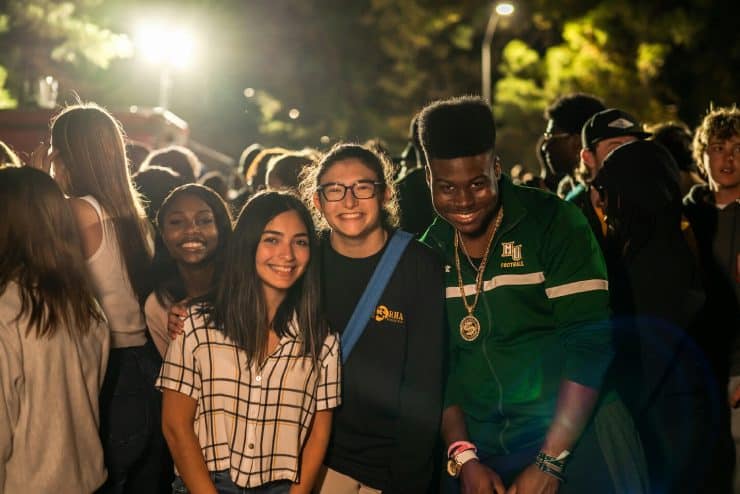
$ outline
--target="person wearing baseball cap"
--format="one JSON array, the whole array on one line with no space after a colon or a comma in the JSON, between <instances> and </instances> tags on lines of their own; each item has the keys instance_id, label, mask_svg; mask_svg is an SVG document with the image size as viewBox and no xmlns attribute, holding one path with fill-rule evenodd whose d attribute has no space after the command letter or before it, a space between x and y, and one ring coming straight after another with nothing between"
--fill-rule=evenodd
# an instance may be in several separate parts
<instances>
[{"instance_id":1,"label":"person wearing baseball cap","mask_svg":"<svg viewBox=\"0 0 740 494\"><path fill-rule=\"evenodd\" d=\"M604 218L602 201L598 194L590 185L600 169L605 158L611 151L624 144L649 137L650 133L644 131L641 124L631 115L619 109L609 108L596 113L589 118L584 124L581 131L580 165L577 175L579 183L565 198L567 202L572 202L578 206L587 218L592 229L602 247L606 233L606 224Z\"/></svg>"},{"instance_id":2,"label":"person wearing baseball cap","mask_svg":"<svg viewBox=\"0 0 740 494\"><path fill-rule=\"evenodd\" d=\"M594 178L606 156L614 149L626 143L650 137L652 134L644 131L641 124L631 115L619 109L610 108L595 114L586 121L581 130L581 140L582 148L580 154L582 162L588 170L590 179Z\"/></svg>"}]
</instances>

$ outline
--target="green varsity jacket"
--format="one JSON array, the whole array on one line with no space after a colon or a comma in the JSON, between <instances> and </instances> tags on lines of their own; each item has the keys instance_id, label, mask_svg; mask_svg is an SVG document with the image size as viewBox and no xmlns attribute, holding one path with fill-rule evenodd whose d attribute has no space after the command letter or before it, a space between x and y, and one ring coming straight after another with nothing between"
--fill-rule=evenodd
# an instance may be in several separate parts
<instances>
[{"instance_id":1,"label":"green varsity jacket","mask_svg":"<svg viewBox=\"0 0 740 494\"><path fill-rule=\"evenodd\" d=\"M474 314L481 324L481 334L473 341L465 341L460 334L460 322L467 312L462 301L454 255L454 229L438 216L421 239L444 258L450 350L445 406L460 405L464 411L470 439L485 453L501 455L536 446L542 442L553 417L561 380L567 380L598 389L613 355L609 309L608 284L604 259L587 221L577 207L543 191L514 185L507 176L501 176L499 192L504 209L503 221L494 238L485 272L482 290ZM475 295L475 271L462 252L460 262L464 287L470 305Z\"/></svg>"}]
</instances>

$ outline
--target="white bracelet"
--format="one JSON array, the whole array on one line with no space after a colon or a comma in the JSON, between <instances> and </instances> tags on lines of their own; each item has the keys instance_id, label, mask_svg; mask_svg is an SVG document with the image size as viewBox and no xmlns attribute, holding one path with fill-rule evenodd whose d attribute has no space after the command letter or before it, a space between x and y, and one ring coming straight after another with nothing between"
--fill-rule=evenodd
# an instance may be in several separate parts
<instances>
[{"instance_id":1,"label":"white bracelet","mask_svg":"<svg viewBox=\"0 0 740 494\"><path fill-rule=\"evenodd\" d=\"M475 459L479 459L475 451L471 449L470 450L466 450L454 456L454 461L462 467L465 463L469 461Z\"/></svg>"}]
</instances>

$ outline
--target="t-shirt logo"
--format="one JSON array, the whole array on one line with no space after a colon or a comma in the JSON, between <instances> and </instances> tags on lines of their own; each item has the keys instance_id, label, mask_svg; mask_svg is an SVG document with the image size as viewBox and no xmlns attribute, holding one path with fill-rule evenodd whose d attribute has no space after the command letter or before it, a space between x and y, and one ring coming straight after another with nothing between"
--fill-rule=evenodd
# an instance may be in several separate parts
<instances>
[{"instance_id":1,"label":"t-shirt logo","mask_svg":"<svg viewBox=\"0 0 740 494\"><path fill-rule=\"evenodd\" d=\"M398 311L391 310L384 305L380 305L376 307L375 316L375 320L379 322L387 320L387 321L398 324L404 324L404 316L402 312Z\"/></svg>"}]
</instances>

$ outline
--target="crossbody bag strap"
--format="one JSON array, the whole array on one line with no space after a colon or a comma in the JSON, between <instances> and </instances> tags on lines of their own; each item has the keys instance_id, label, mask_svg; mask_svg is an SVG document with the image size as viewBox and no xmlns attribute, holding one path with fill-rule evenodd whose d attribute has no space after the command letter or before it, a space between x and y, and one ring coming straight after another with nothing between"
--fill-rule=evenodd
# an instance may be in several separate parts
<instances>
[{"instance_id":1,"label":"crossbody bag strap","mask_svg":"<svg viewBox=\"0 0 740 494\"><path fill-rule=\"evenodd\" d=\"M396 230L371 277L367 286L358 302L352 315L341 337L341 352L343 364L346 360L366 327L371 314L397 265L404 250L413 237L411 233L400 230Z\"/></svg>"}]
</instances>

